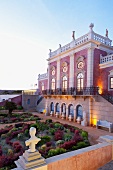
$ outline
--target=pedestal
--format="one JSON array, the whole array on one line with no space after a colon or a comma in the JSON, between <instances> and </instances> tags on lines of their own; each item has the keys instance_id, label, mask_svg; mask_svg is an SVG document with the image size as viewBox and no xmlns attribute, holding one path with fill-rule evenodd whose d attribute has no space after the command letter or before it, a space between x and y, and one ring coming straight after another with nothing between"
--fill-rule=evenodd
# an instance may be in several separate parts
<instances>
[{"instance_id":1,"label":"pedestal","mask_svg":"<svg viewBox=\"0 0 113 170\"><path fill-rule=\"evenodd\" d=\"M22 156L21 155L17 161L15 161L16 166L17 164L17 168L21 168L29 170L28 169L34 168L46 163L45 160L38 151L32 153L32 152L25 151L25 152Z\"/></svg>"}]
</instances>

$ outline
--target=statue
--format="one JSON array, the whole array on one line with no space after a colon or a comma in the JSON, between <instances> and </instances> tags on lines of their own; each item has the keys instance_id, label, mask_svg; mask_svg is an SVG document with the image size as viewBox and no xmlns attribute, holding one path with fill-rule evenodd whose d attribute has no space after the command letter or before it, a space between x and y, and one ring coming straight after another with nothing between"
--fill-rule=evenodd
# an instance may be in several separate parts
<instances>
[{"instance_id":1,"label":"statue","mask_svg":"<svg viewBox=\"0 0 113 170\"><path fill-rule=\"evenodd\" d=\"M29 140L25 141L26 146L29 146L29 148L28 152L35 152L36 151L35 146L41 139L36 137L35 135L36 133L36 128L32 127L31 127L29 131L30 133L31 138Z\"/></svg>"},{"instance_id":2,"label":"statue","mask_svg":"<svg viewBox=\"0 0 113 170\"><path fill-rule=\"evenodd\" d=\"M73 40L75 40L75 30L74 32L73 30L72 35Z\"/></svg>"},{"instance_id":3,"label":"statue","mask_svg":"<svg viewBox=\"0 0 113 170\"><path fill-rule=\"evenodd\" d=\"M61 44L59 44L59 48L61 48Z\"/></svg>"},{"instance_id":4,"label":"statue","mask_svg":"<svg viewBox=\"0 0 113 170\"><path fill-rule=\"evenodd\" d=\"M108 30L106 28L106 37L108 37Z\"/></svg>"}]
</instances>

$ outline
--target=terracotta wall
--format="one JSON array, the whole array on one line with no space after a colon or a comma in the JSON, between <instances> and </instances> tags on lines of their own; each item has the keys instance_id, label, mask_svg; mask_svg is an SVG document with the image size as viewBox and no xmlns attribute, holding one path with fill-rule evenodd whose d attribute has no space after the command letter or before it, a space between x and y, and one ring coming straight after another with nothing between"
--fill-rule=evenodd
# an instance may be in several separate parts
<instances>
[{"instance_id":1,"label":"terracotta wall","mask_svg":"<svg viewBox=\"0 0 113 170\"><path fill-rule=\"evenodd\" d=\"M47 166L47 170L81 170L96 170L105 164L112 160L112 145L107 144L109 143L106 143L102 144L98 144L87 148L81 149L80 150L71 152L57 156L56 156L52 158L46 159L48 165Z\"/></svg>"}]
</instances>

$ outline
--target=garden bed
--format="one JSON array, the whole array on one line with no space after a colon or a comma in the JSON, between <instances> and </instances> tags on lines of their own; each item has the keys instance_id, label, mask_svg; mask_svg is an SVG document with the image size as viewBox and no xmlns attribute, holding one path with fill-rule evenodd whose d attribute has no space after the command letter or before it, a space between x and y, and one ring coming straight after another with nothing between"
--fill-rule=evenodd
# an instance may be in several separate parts
<instances>
[{"instance_id":1,"label":"garden bed","mask_svg":"<svg viewBox=\"0 0 113 170\"><path fill-rule=\"evenodd\" d=\"M40 118L36 115L31 114L33 113L25 113L27 112L19 113L15 113L13 112L11 116L9 117L11 118L9 118L7 113L0 113L0 124L5 124L10 123L21 122L25 121L23 122L30 121L39 120Z\"/></svg>"},{"instance_id":2,"label":"garden bed","mask_svg":"<svg viewBox=\"0 0 113 170\"><path fill-rule=\"evenodd\" d=\"M5 128L0 130L0 168L7 166L9 166L7 170L13 168L11 167L15 167L14 162L14 161L18 159L20 155L22 155L25 150L28 149L25 145L25 141L30 138L29 137L29 129L30 127L34 127L37 129L36 136L42 139L41 140L36 146L39 151L44 158L46 158L67 152L90 146L90 144L88 140L88 134L87 132L67 124L62 124L58 122L54 122L53 123L51 119L49 119L44 122L40 122L38 119L34 124L21 123L15 124L15 126L9 125L11 126L6 126Z\"/></svg>"}]
</instances>

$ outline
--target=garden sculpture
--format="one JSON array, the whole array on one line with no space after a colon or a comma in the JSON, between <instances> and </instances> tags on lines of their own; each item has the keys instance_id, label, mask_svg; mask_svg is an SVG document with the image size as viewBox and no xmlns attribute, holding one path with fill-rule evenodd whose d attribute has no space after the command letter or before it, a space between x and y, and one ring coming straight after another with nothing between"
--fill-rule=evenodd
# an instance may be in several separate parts
<instances>
[{"instance_id":1,"label":"garden sculpture","mask_svg":"<svg viewBox=\"0 0 113 170\"><path fill-rule=\"evenodd\" d=\"M31 138L29 140L25 141L26 146L29 146L29 148L28 152L35 152L36 150L35 146L41 139L36 137L35 135L36 133L36 129L37 128L31 127L29 131Z\"/></svg>"}]
</instances>

